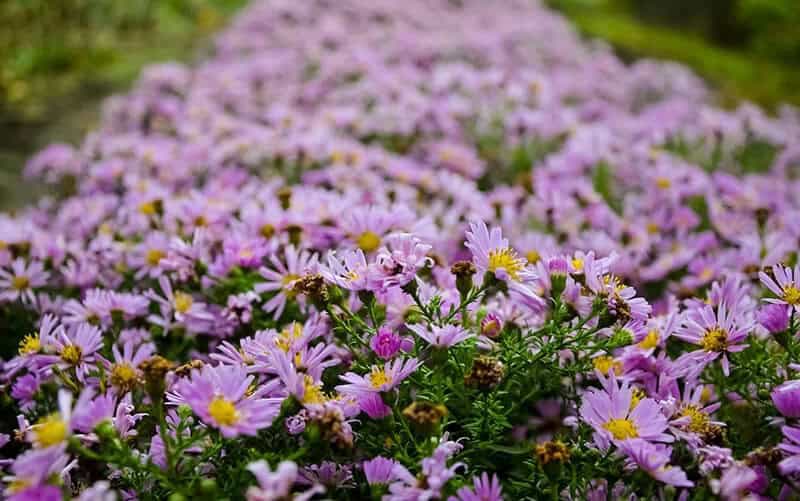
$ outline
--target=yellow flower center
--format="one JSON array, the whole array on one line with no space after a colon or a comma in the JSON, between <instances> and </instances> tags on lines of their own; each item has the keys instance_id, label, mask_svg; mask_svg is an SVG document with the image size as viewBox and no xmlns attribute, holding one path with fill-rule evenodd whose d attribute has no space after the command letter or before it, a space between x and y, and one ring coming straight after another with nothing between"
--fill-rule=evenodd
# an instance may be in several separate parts
<instances>
[{"instance_id":1,"label":"yellow flower center","mask_svg":"<svg viewBox=\"0 0 800 501\"><path fill-rule=\"evenodd\" d=\"M139 206L139 210L143 215L151 216L156 214L157 210L155 202L147 202L143 203Z\"/></svg>"},{"instance_id":2,"label":"yellow flower center","mask_svg":"<svg viewBox=\"0 0 800 501\"><path fill-rule=\"evenodd\" d=\"M628 419L611 419L602 426L610 432L615 439L622 440L638 437L638 431L633 422Z\"/></svg>"},{"instance_id":3,"label":"yellow flower center","mask_svg":"<svg viewBox=\"0 0 800 501\"><path fill-rule=\"evenodd\" d=\"M212 400L208 406L208 411L212 418L219 424L225 426L230 426L236 424L240 418L239 414L232 402L222 397L216 396Z\"/></svg>"},{"instance_id":4,"label":"yellow flower center","mask_svg":"<svg viewBox=\"0 0 800 501\"><path fill-rule=\"evenodd\" d=\"M710 417L696 405L690 404L691 405L686 405L681 413L681 416L687 416L691 419L688 425L689 430L696 433L702 433L706 431L710 423Z\"/></svg>"},{"instance_id":5,"label":"yellow flower center","mask_svg":"<svg viewBox=\"0 0 800 501\"><path fill-rule=\"evenodd\" d=\"M541 256L539 252L535 250L531 250L526 253L526 258L529 264L536 264L541 258Z\"/></svg>"},{"instance_id":6,"label":"yellow flower center","mask_svg":"<svg viewBox=\"0 0 800 501\"><path fill-rule=\"evenodd\" d=\"M574 258L571 262L574 269L579 272L583 270L584 264L584 263L583 259L578 258Z\"/></svg>"},{"instance_id":7,"label":"yellow flower center","mask_svg":"<svg viewBox=\"0 0 800 501\"><path fill-rule=\"evenodd\" d=\"M63 348L61 352L61 356L62 360L72 365L77 365L81 359L82 351L80 347L76 345L68 345Z\"/></svg>"},{"instance_id":8,"label":"yellow flower center","mask_svg":"<svg viewBox=\"0 0 800 501\"><path fill-rule=\"evenodd\" d=\"M146 261L149 266L157 266L160 260L164 258L166 254L162 250L158 249L151 249L147 251L145 258Z\"/></svg>"},{"instance_id":9,"label":"yellow flower center","mask_svg":"<svg viewBox=\"0 0 800 501\"><path fill-rule=\"evenodd\" d=\"M273 225L269 224L264 224L260 229L260 233L263 237L268 238L272 237L275 233L275 228Z\"/></svg>"},{"instance_id":10,"label":"yellow flower center","mask_svg":"<svg viewBox=\"0 0 800 501\"><path fill-rule=\"evenodd\" d=\"M15 479L9 483L7 488L10 493L14 494L22 491L32 484L30 481L25 479Z\"/></svg>"},{"instance_id":11,"label":"yellow flower center","mask_svg":"<svg viewBox=\"0 0 800 501\"><path fill-rule=\"evenodd\" d=\"M380 245L381 240L379 235L371 231L367 231L359 235L356 242L359 248L366 252L371 252L377 250Z\"/></svg>"},{"instance_id":12,"label":"yellow flower center","mask_svg":"<svg viewBox=\"0 0 800 501\"><path fill-rule=\"evenodd\" d=\"M671 180L665 177L659 177L657 178L656 179L656 184L659 188L663 189L667 189L671 187Z\"/></svg>"},{"instance_id":13,"label":"yellow flower center","mask_svg":"<svg viewBox=\"0 0 800 501\"><path fill-rule=\"evenodd\" d=\"M112 385L113 385L122 389L131 389L136 385L137 379L137 371L129 364L124 362L122 363L116 364L112 367L111 378Z\"/></svg>"},{"instance_id":14,"label":"yellow flower center","mask_svg":"<svg viewBox=\"0 0 800 501\"><path fill-rule=\"evenodd\" d=\"M509 248L490 250L488 257L488 269L493 273L501 269L505 270L505 271L512 280L518 280L520 271L524 268L525 262L517 257L516 252Z\"/></svg>"},{"instance_id":15,"label":"yellow flower center","mask_svg":"<svg viewBox=\"0 0 800 501\"><path fill-rule=\"evenodd\" d=\"M646 224L646 229L649 234L655 234L659 232L659 225L653 222L651 222Z\"/></svg>"},{"instance_id":16,"label":"yellow flower center","mask_svg":"<svg viewBox=\"0 0 800 501\"><path fill-rule=\"evenodd\" d=\"M295 297L296 295L295 291L292 288L292 284L301 277L295 274L288 274L280 280L284 289L284 292L290 299Z\"/></svg>"},{"instance_id":17,"label":"yellow flower center","mask_svg":"<svg viewBox=\"0 0 800 501\"><path fill-rule=\"evenodd\" d=\"M30 334L25 336L23 340L19 344L19 355L26 355L30 354L37 353L41 350L41 342L38 333L36 334Z\"/></svg>"},{"instance_id":18,"label":"yellow flower center","mask_svg":"<svg viewBox=\"0 0 800 501\"><path fill-rule=\"evenodd\" d=\"M783 290L783 298L785 302L791 305L795 306L800 305L800 289L791 285L787 285Z\"/></svg>"},{"instance_id":19,"label":"yellow flower center","mask_svg":"<svg viewBox=\"0 0 800 501\"><path fill-rule=\"evenodd\" d=\"M373 367L371 372L369 376L370 383L373 388L378 389L384 385L391 382L390 378L385 372L383 368Z\"/></svg>"},{"instance_id":20,"label":"yellow flower center","mask_svg":"<svg viewBox=\"0 0 800 501\"><path fill-rule=\"evenodd\" d=\"M308 375L304 375L304 386L303 403L308 404L323 404L326 400L325 396L319 383L315 383L312 377Z\"/></svg>"},{"instance_id":21,"label":"yellow flower center","mask_svg":"<svg viewBox=\"0 0 800 501\"><path fill-rule=\"evenodd\" d=\"M37 424L32 427L34 432L35 442L42 447L49 447L60 443L64 441L68 433L67 424L62 420L60 415L56 413L43 418Z\"/></svg>"},{"instance_id":22,"label":"yellow flower center","mask_svg":"<svg viewBox=\"0 0 800 501\"><path fill-rule=\"evenodd\" d=\"M727 346L727 332L723 329L717 326L707 331L701 341L702 348L707 351L724 351Z\"/></svg>"},{"instance_id":23,"label":"yellow flower center","mask_svg":"<svg viewBox=\"0 0 800 501\"><path fill-rule=\"evenodd\" d=\"M613 368L615 375L621 375L622 371L622 366L621 362L614 360L614 358L606 355L602 355L595 358L593 362L595 369L599 371L603 374L608 374Z\"/></svg>"},{"instance_id":24,"label":"yellow flower center","mask_svg":"<svg viewBox=\"0 0 800 501\"><path fill-rule=\"evenodd\" d=\"M11 287L16 290L20 291L28 288L30 284L30 279L26 276L14 276L11 280Z\"/></svg>"},{"instance_id":25,"label":"yellow flower center","mask_svg":"<svg viewBox=\"0 0 800 501\"><path fill-rule=\"evenodd\" d=\"M350 270L352 271L347 272L344 276L349 282L353 282L359 278L359 276L357 272Z\"/></svg>"},{"instance_id":26,"label":"yellow flower center","mask_svg":"<svg viewBox=\"0 0 800 501\"><path fill-rule=\"evenodd\" d=\"M653 329L648 332L648 333L638 344L639 347L646 350L655 348L659 345L660 338L657 330Z\"/></svg>"},{"instance_id":27,"label":"yellow flower center","mask_svg":"<svg viewBox=\"0 0 800 501\"><path fill-rule=\"evenodd\" d=\"M189 310L193 304L192 296L186 293L180 291L175 293L174 302L174 306L176 311L180 313L184 314L189 311Z\"/></svg>"},{"instance_id":28,"label":"yellow flower center","mask_svg":"<svg viewBox=\"0 0 800 501\"><path fill-rule=\"evenodd\" d=\"M297 322L292 322L291 324L284 328L276 339L276 345L285 352L288 352L294 340L298 339L302 336L303 329L301 324Z\"/></svg>"}]
</instances>

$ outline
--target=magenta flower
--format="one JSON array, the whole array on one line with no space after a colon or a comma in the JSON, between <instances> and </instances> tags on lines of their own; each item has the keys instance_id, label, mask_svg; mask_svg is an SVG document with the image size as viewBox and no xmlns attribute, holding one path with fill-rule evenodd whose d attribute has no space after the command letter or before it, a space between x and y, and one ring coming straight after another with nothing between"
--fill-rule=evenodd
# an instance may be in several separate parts
<instances>
[{"instance_id":1,"label":"magenta flower","mask_svg":"<svg viewBox=\"0 0 800 501\"><path fill-rule=\"evenodd\" d=\"M458 326L450 324L440 327L435 325L429 326L419 324L407 325L409 329L427 342L433 347L442 349L454 346L474 336L473 334Z\"/></svg>"},{"instance_id":2,"label":"magenta flower","mask_svg":"<svg viewBox=\"0 0 800 501\"><path fill-rule=\"evenodd\" d=\"M362 467L368 483L371 485L387 485L397 479L394 473L394 469L398 464L395 460L389 459L381 456L377 456L372 459L363 462Z\"/></svg>"},{"instance_id":3,"label":"magenta flower","mask_svg":"<svg viewBox=\"0 0 800 501\"><path fill-rule=\"evenodd\" d=\"M61 500L61 492L60 487L48 484L53 478L57 479L66 474L74 464L68 465L69 457L65 454L66 444L57 446L30 450L17 457L11 467L11 475L3 478L8 483L4 493L11 500Z\"/></svg>"},{"instance_id":4,"label":"magenta flower","mask_svg":"<svg viewBox=\"0 0 800 501\"><path fill-rule=\"evenodd\" d=\"M782 474L794 474L800 471L800 428L788 426L783 426L781 430L786 440L777 446L789 456L782 460L778 465Z\"/></svg>"},{"instance_id":5,"label":"magenta flower","mask_svg":"<svg viewBox=\"0 0 800 501\"><path fill-rule=\"evenodd\" d=\"M466 246L471 251L474 263L481 274L489 272L501 280L517 282L531 279L534 275L528 268L527 261L517 256L516 252L510 246L508 240L502 237L502 230L498 227L493 227L490 231L484 221L472 221L469 229L466 233Z\"/></svg>"},{"instance_id":6,"label":"magenta flower","mask_svg":"<svg viewBox=\"0 0 800 501\"><path fill-rule=\"evenodd\" d=\"M283 398L263 398L265 390L272 389L262 386L253 388L254 376L248 374L242 366L217 366L205 366L201 370L193 372L191 378L182 379L178 385L177 392L199 417L207 424L219 429L224 436L229 438L241 435L255 435L258 431L271 425L274 418L278 415Z\"/></svg>"},{"instance_id":7,"label":"magenta flower","mask_svg":"<svg viewBox=\"0 0 800 501\"><path fill-rule=\"evenodd\" d=\"M629 439L619 443L620 450L628 456L628 466L641 469L660 482L678 487L691 487L695 485L687 477L685 472L681 468L669 465L672 448L661 444L656 444L640 439Z\"/></svg>"},{"instance_id":8,"label":"magenta flower","mask_svg":"<svg viewBox=\"0 0 800 501\"><path fill-rule=\"evenodd\" d=\"M757 320L759 324L765 328L768 332L773 334L781 332L787 329L789 325L790 315L790 306L783 304L776 304L773 303L762 306L757 313Z\"/></svg>"},{"instance_id":9,"label":"magenta flower","mask_svg":"<svg viewBox=\"0 0 800 501\"><path fill-rule=\"evenodd\" d=\"M67 330L56 330L46 339L41 339L46 351L53 351L58 355L54 364L63 370L74 369L78 380L83 382L87 375L94 367L99 358L98 352L103 345L102 332L96 327L86 323L82 323L72 326Z\"/></svg>"},{"instance_id":10,"label":"magenta flower","mask_svg":"<svg viewBox=\"0 0 800 501\"><path fill-rule=\"evenodd\" d=\"M336 390L343 394L358 397L366 396L372 393L380 393L389 391L397 387L400 383L417 369L422 364L416 358L411 358L406 360L400 359L396 359L392 361L388 361L382 366L373 366L369 374L362 376L352 372L351 371L339 377L349 384L336 386Z\"/></svg>"},{"instance_id":11,"label":"magenta flower","mask_svg":"<svg viewBox=\"0 0 800 501\"><path fill-rule=\"evenodd\" d=\"M793 268L786 267L779 265L774 265L772 268L774 279L764 272L759 272L759 277L762 283L766 287L778 297L776 298L768 298L764 300L774 304L784 304L792 307L800 313L800 263Z\"/></svg>"},{"instance_id":12,"label":"magenta flower","mask_svg":"<svg viewBox=\"0 0 800 501\"><path fill-rule=\"evenodd\" d=\"M271 268L261 267L258 272L266 281L255 285L255 291L260 294L267 292L275 292L274 296L266 302L262 309L268 312L272 312L278 319L285 308L287 301L294 298L295 294L292 288L294 282L306 274L317 272L317 256L305 250L298 250L293 246L289 245L284 250L284 260L279 259L274 253L270 258Z\"/></svg>"},{"instance_id":13,"label":"magenta flower","mask_svg":"<svg viewBox=\"0 0 800 501\"><path fill-rule=\"evenodd\" d=\"M370 339L370 346L375 354L385 360L392 358L400 351L404 341L402 337L400 336L389 327L384 326L378 329L378 333Z\"/></svg>"},{"instance_id":14,"label":"magenta flower","mask_svg":"<svg viewBox=\"0 0 800 501\"><path fill-rule=\"evenodd\" d=\"M665 432L668 426L668 420L663 414L659 405L652 398L644 398L635 403L633 399L633 390L624 382L619 387L612 372L610 380L604 380L602 375L597 376L607 382L605 390L591 389L583 395L583 402L579 410L580 418L595 429L594 440L601 449L606 449L611 442L618 444L625 440L637 438L657 442L672 442L674 438Z\"/></svg>"}]
</instances>

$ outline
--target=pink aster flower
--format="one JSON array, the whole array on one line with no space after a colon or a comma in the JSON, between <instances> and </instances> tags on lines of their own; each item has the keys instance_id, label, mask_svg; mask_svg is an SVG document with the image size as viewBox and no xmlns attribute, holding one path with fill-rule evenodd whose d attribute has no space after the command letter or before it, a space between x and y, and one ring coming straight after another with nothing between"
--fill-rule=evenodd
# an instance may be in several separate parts
<instances>
[{"instance_id":1,"label":"pink aster flower","mask_svg":"<svg viewBox=\"0 0 800 501\"><path fill-rule=\"evenodd\" d=\"M412 331L431 345L437 348L448 348L460 343L474 336L473 334L456 325L449 324L442 327L433 325L429 326L418 324L414 324L406 326Z\"/></svg>"},{"instance_id":2,"label":"pink aster flower","mask_svg":"<svg viewBox=\"0 0 800 501\"><path fill-rule=\"evenodd\" d=\"M207 331L213 323L214 317L207 309L206 304L196 300L190 293L174 290L168 278L160 275L158 282L163 295L159 295L152 290L145 291L145 296L159 304L160 315L150 315L147 319L152 323L160 326L167 330L183 325L188 331L198 333Z\"/></svg>"},{"instance_id":3,"label":"pink aster flower","mask_svg":"<svg viewBox=\"0 0 800 501\"><path fill-rule=\"evenodd\" d=\"M784 474L794 474L800 471L800 427L783 426L781 430L786 440L777 446L789 456L779 463L780 472Z\"/></svg>"},{"instance_id":4,"label":"pink aster flower","mask_svg":"<svg viewBox=\"0 0 800 501\"><path fill-rule=\"evenodd\" d=\"M786 267L779 265L774 265L772 268L774 279L764 272L759 272L759 277L762 283L766 287L778 297L765 299L765 301L777 304L785 304L790 306L800 313L800 263L793 268Z\"/></svg>"},{"instance_id":5,"label":"pink aster flower","mask_svg":"<svg viewBox=\"0 0 800 501\"><path fill-rule=\"evenodd\" d=\"M741 351L747 348L745 341L751 326L733 312L728 310L724 302L715 309L709 305L688 312L685 324L676 331L675 336L687 342L701 347L701 349L681 356L676 362L676 366L692 372L700 370L713 360L721 359L723 373L728 376L730 368L727 354Z\"/></svg>"},{"instance_id":6,"label":"pink aster flower","mask_svg":"<svg viewBox=\"0 0 800 501\"><path fill-rule=\"evenodd\" d=\"M502 230L498 227L493 227L490 231L484 221L472 221L469 229L466 233L466 246L471 251L474 263L481 274L492 273L500 280L517 282L531 279L534 275L528 268L527 261L517 256L516 252L510 247L508 240L502 237Z\"/></svg>"},{"instance_id":7,"label":"pink aster flower","mask_svg":"<svg viewBox=\"0 0 800 501\"><path fill-rule=\"evenodd\" d=\"M402 350L406 351L412 347L413 343L410 339L402 337L389 327L385 326L378 329L378 333L370 339L370 347L376 355L385 360L393 358L398 352Z\"/></svg>"},{"instance_id":8,"label":"pink aster flower","mask_svg":"<svg viewBox=\"0 0 800 501\"><path fill-rule=\"evenodd\" d=\"M396 359L392 361L388 361L382 366L372 366L370 373L366 376L362 376L352 372L349 372L339 377L350 384L336 386L336 390L343 394L358 397L374 393L386 392L395 388L422 364L416 358L411 358L406 360Z\"/></svg>"},{"instance_id":9,"label":"pink aster flower","mask_svg":"<svg viewBox=\"0 0 800 501\"><path fill-rule=\"evenodd\" d=\"M665 445L652 443L641 439L631 439L622 441L619 445L620 450L628 456L627 467L640 469L660 482L678 487L691 487L695 484L687 478L686 474L681 468L669 465L672 448Z\"/></svg>"},{"instance_id":10,"label":"pink aster flower","mask_svg":"<svg viewBox=\"0 0 800 501\"><path fill-rule=\"evenodd\" d=\"M47 351L54 351L58 357L54 364L63 370L74 368L78 381L84 381L87 374L94 368L98 358L98 352L103 345L102 331L96 327L87 323L82 323L71 326L68 330L54 331L52 336L41 340Z\"/></svg>"},{"instance_id":11,"label":"pink aster flower","mask_svg":"<svg viewBox=\"0 0 800 501\"><path fill-rule=\"evenodd\" d=\"M480 476L473 477L473 487L465 486L461 488L457 491L456 496L451 496L448 501L503 501L502 488L498 478L495 474L491 477L485 472Z\"/></svg>"},{"instance_id":12,"label":"pink aster flower","mask_svg":"<svg viewBox=\"0 0 800 501\"><path fill-rule=\"evenodd\" d=\"M8 486L4 492L8 499L27 500L61 500L61 487L47 484L54 478L65 476L71 468L77 464L76 462L70 463L69 458L65 453L66 445L58 445L60 446L30 450L18 456L11 467L11 475L2 478Z\"/></svg>"},{"instance_id":13,"label":"pink aster flower","mask_svg":"<svg viewBox=\"0 0 800 501\"><path fill-rule=\"evenodd\" d=\"M192 409L206 424L218 428L224 436L229 438L241 435L255 435L259 430L270 426L274 418L278 415L283 398L263 398L267 386L260 386L253 390L254 376L248 375L246 369L240 366L219 366L206 366L192 374L191 378L182 379L178 385L177 392Z\"/></svg>"},{"instance_id":14,"label":"pink aster flower","mask_svg":"<svg viewBox=\"0 0 800 501\"><path fill-rule=\"evenodd\" d=\"M362 462L362 468L366 477L367 481L370 485L387 485L397 479L394 473L394 469L398 465L397 461L380 456L376 456L375 458Z\"/></svg>"},{"instance_id":15,"label":"pink aster flower","mask_svg":"<svg viewBox=\"0 0 800 501\"><path fill-rule=\"evenodd\" d=\"M612 372L610 379L606 380L601 374L597 375L605 384L605 390L589 389L584 396L579 412L581 419L593 427L595 431L594 440L601 449L607 449L610 443L615 443L634 438L659 442L670 442L674 439L665 432L668 426L667 418L663 414L659 405L651 398L643 398L637 402L633 402L633 390L624 382L619 386Z\"/></svg>"},{"instance_id":16,"label":"pink aster flower","mask_svg":"<svg viewBox=\"0 0 800 501\"><path fill-rule=\"evenodd\" d=\"M21 300L30 304L35 303L35 298L34 289L45 286L49 277L49 273L44 271L44 267L40 261L33 261L27 264L23 258L17 258L11 263L10 270L0 268L0 302Z\"/></svg>"},{"instance_id":17,"label":"pink aster flower","mask_svg":"<svg viewBox=\"0 0 800 501\"><path fill-rule=\"evenodd\" d=\"M340 257L333 251L329 252L327 256L327 265L321 269L321 273L327 281L347 290L356 291L364 290L368 289L370 285L368 264L364 252L360 249L354 250L345 250Z\"/></svg>"},{"instance_id":18,"label":"pink aster flower","mask_svg":"<svg viewBox=\"0 0 800 501\"><path fill-rule=\"evenodd\" d=\"M255 291L260 294L267 292L275 292L274 296L265 303L263 309L268 312L273 312L276 318L280 317L286 305L287 301L294 298L295 294L292 288L294 282L306 274L316 272L317 266L317 256L305 250L298 250L293 246L289 245L284 250L284 260L279 259L274 253L270 258L271 268L261 267L258 272L266 281L255 286Z\"/></svg>"},{"instance_id":19,"label":"pink aster flower","mask_svg":"<svg viewBox=\"0 0 800 501\"><path fill-rule=\"evenodd\" d=\"M791 418L800 418L800 380L792 380L783 383L773 389L771 396L774 404L778 410L783 416Z\"/></svg>"}]
</instances>

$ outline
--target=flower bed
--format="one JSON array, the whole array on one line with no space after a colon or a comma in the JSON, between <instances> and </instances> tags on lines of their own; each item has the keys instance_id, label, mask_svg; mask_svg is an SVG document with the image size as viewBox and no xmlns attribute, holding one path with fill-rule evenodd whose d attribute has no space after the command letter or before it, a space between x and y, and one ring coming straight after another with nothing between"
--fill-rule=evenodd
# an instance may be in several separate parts
<instances>
[{"instance_id":1,"label":"flower bed","mask_svg":"<svg viewBox=\"0 0 800 501\"><path fill-rule=\"evenodd\" d=\"M774 118L747 104L730 113L715 108L702 83L679 65L643 61L626 67L605 47L582 43L563 19L527 0L271 1L255 2L218 38L213 56L195 68L171 64L149 67L131 93L108 100L101 127L78 148L55 144L31 159L26 172L68 193L0 218L0 323L5 353L0 418L5 494L10 499L356 499L512 499L753 498L797 495L800 465L800 382L794 379L799 368L800 114L789 107Z\"/></svg>"}]
</instances>

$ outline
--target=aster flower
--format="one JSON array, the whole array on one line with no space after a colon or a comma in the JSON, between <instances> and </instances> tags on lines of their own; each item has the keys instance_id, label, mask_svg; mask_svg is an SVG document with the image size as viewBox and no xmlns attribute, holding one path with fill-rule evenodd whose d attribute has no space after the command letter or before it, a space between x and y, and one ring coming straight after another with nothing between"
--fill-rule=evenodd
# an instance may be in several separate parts
<instances>
[{"instance_id":1,"label":"aster flower","mask_svg":"<svg viewBox=\"0 0 800 501\"><path fill-rule=\"evenodd\" d=\"M367 290L370 285L368 264L364 252L360 249L344 251L340 259L334 251L329 252L327 256L327 266L322 268L320 272L327 281L336 285L344 289L354 291Z\"/></svg>"},{"instance_id":2,"label":"aster flower","mask_svg":"<svg viewBox=\"0 0 800 501\"><path fill-rule=\"evenodd\" d=\"M460 488L457 492L455 497L450 497L448 501L502 501L504 498L502 494L502 488L498 478L495 474L491 477L485 472L480 476L473 477L473 488L467 486Z\"/></svg>"},{"instance_id":3,"label":"aster flower","mask_svg":"<svg viewBox=\"0 0 800 501\"><path fill-rule=\"evenodd\" d=\"M155 350L155 346L151 343L142 343L137 346L133 341L129 340L123 345L122 352L117 344L112 346L113 362L108 366L110 382L113 388L121 394L131 391L139 384L142 377L139 365L154 354Z\"/></svg>"},{"instance_id":4,"label":"aster flower","mask_svg":"<svg viewBox=\"0 0 800 501\"><path fill-rule=\"evenodd\" d=\"M44 270L44 266L39 261L32 261L27 264L23 258L17 258L10 264L10 270L0 268L0 302L21 300L30 304L35 303L34 289L45 286L49 277L49 273Z\"/></svg>"},{"instance_id":5,"label":"aster flower","mask_svg":"<svg viewBox=\"0 0 800 501\"><path fill-rule=\"evenodd\" d=\"M362 376L352 372L351 371L339 377L349 384L336 386L336 390L343 394L360 397L370 393L380 393L389 391L395 388L422 364L416 358L411 358L406 360L400 359L396 359L392 361L388 361L382 366L372 366L370 373L366 376Z\"/></svg>"},{"instance_id":6,"label":"aster flower","mask_svg":"<svg viewBox=\"0 0 800 501\"><path fill-rule=\"evenodd\" d=\"M456 345L474 336L473 334L456 325L449 324L442 327L433 325L429 326L418 324L407 325L408 329L412 331L431 345L436 348L445 349Z\"/></svg>"},{"instance_id":7,"label":"aster flower","mask_svg":"<svg viewBox=\"0 0 800 501\"><path fill-rule=\"evenodd\" d=\"M779 469L784 474L794 474L800 471L800 428L788 426L783 426L781 430L785 440L777 446L788 456L779 463Z\"/></svg>"},{"instance_id":8,"label":"aster flower","mask_svg":"<svg viewBox=\"0 0 800 501\"><path fill-rule=\"evenodd\" d=\"M248 489L246 495L247 501L271 501L290 497L293 486L298 479L298 467L293 461L282 461L273 472L265 461L261 460L248 464L247 469L256 477L259 487L252 486ZM315 495L326 491L321 485L314 485L304 493L296 494L291 498L299 501L307 500Z\"/></svg>"},{"instance_id":9,"label":"aster flower","mask_svg":"<svg viewBox=\"0 0 800 501\"><path fill-rule=\"evenodd\" d=\"M746 340L750 327L749 323L745 323L736 313L728 310L726 304L722 303L715 309L709 305L689 312L684 325L677 330L675 337L703 348L684 355L676 362L677 366L687 368L684 370L697 370L690 367L692 363L701 368L719 358L721 362L723 373L727 376L730 370L727 354L741 351L747 348Z\"/></svg>"},{"instance_id":10,"label":"aster flower","mask_svg":"<svg viewBox=\"0 0 800 501\"><path fill-rule=\"evenodd\" d=\"M60 487L48 484L51 480L65 475L76 463L70 463L69 457L65 454L66 444L57 446L30 450L17 457L11 467L11 475L2 478L8 484L4 492L9 500L61 499L61 491Z\"/></svg>"},{"instance_id":11,"label":"aster flower","mask_svg":"<svg viewBox=\"0 0 800 501\"><path fill-rule=\"evenodd\" d=\"M787 329L789 325L790 315L790 306L782 304L768 304L761 307L757 314L757 320L759 324L772 334L781 332Z\"/></svg>"},{"instance_id":12,"label":"aster flower","mask_svg":"<svg viewBox=\"0 0 800 501\"><path fill-rule=\"evenodd\" d=\"M183 326L191 332L199 333L207 330L215 319L208 311L205 304L197 300L189 293L181 291L174 291L168 278L160 276L158 280L163 296L159 295L152 290L146 291L145 296L157 303L159 308L159 315L150 315L147 320L168 330L178 326Z\"/></svg>"},{"instance_id":13,"label":"aster flower","mask_svg":"<svg viewBox=\"0 0 800 501\"><path fill-rule=\"evenodd\" d=\"M372 459L363 462L362 466L367 482L371 485L387 485L395 480L394 470L398 463L394 460L379 456L377 456Z\"/></svg>"},{"instance_id":14,"label":"aster flower","mask_svg":"<svg viewBox=\"0 0 800 501\"><path fill-rule=\"evenodd\" d=\"M46 339L42 340L47 352L54 352L58 355L54 362L61 370L74 369L78 381L85 381L87 375L95 366L98 359L98 351L103 347L102 331L96 327L85 323L72 325L68 330L55 331Z\"/></svg>"},{"instance_id":15,"label":"aster flower","mask_svg":"<svg viewBox=\"0 0 800 501\"><path fill-rule=\"evenodd\" d=\"M270 426L280 409L283 398L265 398L263 394L272 389L263 386L252 390L254 376L248 374L244 368L237 366L206 366L192 373L191 377L180 381L177 392L192 409L206 424L218 428L225 437L234 437L240 435L255 435L259 430Z\"/></svg>"},{"instance_id":16,"label":"aster flower","mask_svg":"<svg viewBox=\"0 0 800 501\"><path fill-rule=\"evenodd\" d=\"M497 227L492 228L490 232L484 221L475 221L470 223L470 228L466 233L466 245L472 254L474 264L482 274L491 273L499 279L506 281L525 281L533 278L532 272L527 269L527 261L518 257L516 253L510 246L507 239L503 238L501 229Z\"/></svg>"},{"instance_id":17,"label":"aster flower","mask_svg":"<svg viewBox=\"0 0 800 501\"><path fill-rule=\"evenodd\" d=\"M771 397L775 406L782 415L789 418L800 418L800 380L791 380L783 383L772 390Z\"/></svg>"},{"instance_id":18,"label":"aster flower","mask_svg":"<svg viewBox=\"0 0 800 501\"><path fill-rule=\"evenodd\" d=\"M385 360L393 358L396 354L402 350L406 351L410 348L409 344L413 344L407 338L403 338L390 328L386 326L382 326L378 330L377 334L372 337L370 341L370 347L377 356Z\"/></svg>"},{"instance_id":19,"label":"aster flower","mask_svg":"<svg viewBox=\"0 0 800 501\"><path fill-rule=\"evenodd\" d=\"M626 383L618 384L613 374L607 381L605 390L591 389L583 396L583 402L579 410L580 418L594 428L594 441L601 449L606 449L611 442L618 444L625 440L637 438L655 442L670 442L674 439L665 432L668 425L667 418L662 414L660 406L651 398L642 398L635 403L633 391Z\"/></svg>"},{"instance_id":20,"label":"aster flower","mask_svg":"<svg viewBox=\"0 0 800 501\"><path fill-rule=\"evenodd\" d=\"M449 459L463 448L460 443L451 441L445 433L431 456L424 458L421 463L421 470L419 479L410 473L404 466L397 464L392 473L399 479L389 485L389 493L383 498L389 501L399 501L411 499L435 499L441 496L441 491L449 481L465 464L458 462L448 466Z\"/></svg>"},{"instance_id":21,"label":"aster flower","mask_svg":"<svg viewBox=\"0 0 800 501\"><path fill-rule=\"evenodd\" d=\"M685 472L681 468L669 465L672 448L661 444L656 444L640 439L631 439L622 441L619 445L621 451L628 456L628 466L642 470L660 482L678 487L691 487L695 485L687 477Z\"/></svg>"},{"instance_id":22,"label":"aster flower","mask_svg":"<svg viewBox=\"0 0 800 501\"><path fill-rule=\"evenodd\" d=\"M764 300L776 304L784 304L794 308L796 311L800 312L800 264L792 268L776 265L772 266L773 278L764 272L759 272L759 277L763 285L776 295L778 298L768 298Z\"/></svg>"},{"instance_id":23,"label":"aster flower","mask_svg":"<svg viewBox=\"0 0 800 501\"><path fill-rule=\"evenodd\" d=\"M276 291L275 295L266 302L263 307L265 311L274 313L275 317L279 318L285 307L288 300L296 298L292 286L294 282L306 274L316 272L317 266L317 256L305 250L298 250L291 245L284 248L284 260L279 259L274 253L270 258L271 268L261 267L258 272L267 281L255 285L255 291L259 294Z\"/></svg>"}]
</instances>

